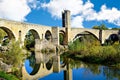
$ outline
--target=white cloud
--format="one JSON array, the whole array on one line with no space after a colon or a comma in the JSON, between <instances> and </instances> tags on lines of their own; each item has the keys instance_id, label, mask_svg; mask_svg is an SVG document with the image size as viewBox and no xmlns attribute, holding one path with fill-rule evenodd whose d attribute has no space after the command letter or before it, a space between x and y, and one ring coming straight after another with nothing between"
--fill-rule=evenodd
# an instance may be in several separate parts
<instances>
[{"instance_id":1,"label":"white cloud","mask_svg":"<svg viewBox=\"0 0 120 80\"><path fill-rule=\"evenodd\" d=\"M98 21L103 20L107 20L109 22L120 26L120 11L117 9L113 7L112 9L108 9L104 4L101 8L101 11L99 12L97 17L96 17Z\"/></svg>"},{"instance_id":2,"label":"white cloud","mask_svg":"<svg viewBox=\"0 0 120 80\"><path fill-rule=\"evenodd\" d=\"M43 3L42 2L41 7L47 9L50 14L51 12L52 17L59 19L61 18L61 12L65 9L69 10L71 11L72 21L71 19L72 23L71 21L73 27L79 27L77 26L83 27L83 21L88 21L95 20L99 21L104 20L109 22L110 23L120 26L120 10L117 10L119 9L113 7L112 9L107 8L106 5L104 5L102 6L100 11L98 12L97 13L95 9L94 11L94 4L89 1L91 0L89 0L85 3L84 4L82 0L50 0L50 2L48 3Z\"/></svg>"},{"instance_id":3,"label":"white cloud","mask_svg":"<svg viewBox=\"0 0 120 80\"><path fill-rule=\"evenodd\" d=\"M83 20L82 16L76 16L75 18L74 16L71 22L71 26L77 28L83 28L83 22L82 24Z\"/></svg>"},{"instance_id":4,"label":"white cloud","mask_svg":"<svg viewBox=\"0 0 120 80\"><path fill-rule=\"evenodd\" d=\"M34 0L0 0L0 18L8 19L18 21L24 21L27 19L25 17L31 12L31 8L33 8L33 5L35 9L36 5L35 7L35 2L33 2L37 0L32 1Z\"/></svg>"},{"instance_id":5,"label":"white cloud","mask_svg":"<svg viewBox=\"0 0 120 80\"><path fill-rule=\"evenodd\" d=\"M82 28L83 28L83 26L82 22L83 22L85 18L83 17L88 16L89 10L91 13L91 8L95 6L88 0L85 4L84 4L82 0L50 0L50 2L48 3L42 3L41 7L47 9L49 13L50 12L52 16L53 17L59 19L61 18L61 12L66 9L71 11L72 21L71 19L72 23L71 21L73 27L78 27L78 26Z\"/></svg>"},{"instance_id":6,"label":"white cloud","mask_svg":"<svg viewBox=\"0 0 120 80\"><path fill-rule=\"evenodd\" d=\"M51 13L53 17L57 18L61 18L61 12L66 9L71 11L72 16L73 15L76 15L80 13L82 9L79 7L83 7L81 5L84 3L80 0L52 0L48 3L44 3L40 5L44 8L47 8L50 13Z\"/></svg>"}]
</instances>

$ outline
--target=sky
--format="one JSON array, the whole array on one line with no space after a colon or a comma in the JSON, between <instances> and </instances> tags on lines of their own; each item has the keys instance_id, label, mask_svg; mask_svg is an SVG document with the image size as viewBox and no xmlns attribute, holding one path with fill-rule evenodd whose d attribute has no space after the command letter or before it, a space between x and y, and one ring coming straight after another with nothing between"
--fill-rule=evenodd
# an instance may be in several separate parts
<instances>
[{"instance_id":1,"label":"sky","mask_svg":"<svg viewBox=\"0 0 120 80\"><path fill-rule=\"evenodd\" d=\"M24 22L49 26L62 26L61 14L63 10L70 10L71 12L71 27L78 28L91 28L94 26L104 24L109 28L113 28L115 27L120 28L120 0L0 0L0 18L17 21Z\"/></svg>"}]
</instances>

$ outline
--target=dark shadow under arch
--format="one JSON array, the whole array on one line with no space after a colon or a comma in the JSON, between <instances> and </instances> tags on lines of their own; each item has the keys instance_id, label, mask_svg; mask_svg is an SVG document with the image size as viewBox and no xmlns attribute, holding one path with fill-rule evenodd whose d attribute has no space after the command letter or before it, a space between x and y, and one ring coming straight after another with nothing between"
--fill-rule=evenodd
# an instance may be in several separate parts
<instances>
[{"instance_id":1,"label":"dark shadow under arch","mask_svg":"<svg viewBox=\"0 0 120 80\"><path fill-rule=\"evenodd\" d=\"M62 30L60 30L59 33L59 39L60 45L64 45L65 41L64 43L65 39L65 35L66 33Z\"/></svg>"},{"instance_id":2,"label":"dark shadow under arch","mask_svg":"<svg viewBox=\"0 0 120 80\"><path fill-rule=\"evenodd\" d=\"M49 41L52 41L52 34L48 29L45 34L45 39Z\"/></svg>"},{"instance_id":3,"label":"dark shadow under arch","mask_svg":"<svg viewBox=\"0 0 120 80\"><path fill-rule=\"evenodd\" d=\"M88 31L83 31L86 32L92 35L98 40L100 39L93 33Z\"/></svg>"},{"instance_id":4,"label":"dark shadow under arch","mask_svg":"<svg viewBox=\"0 0 120 80\"><path fill-rule=\"evenodd\" d=\"M94 36L99 42L99 38L95 35L92 33L88 31L83 31L85 32L78 33L73 39L73 40L79 37L80 36L81 37L85 35L90 35Z\"/></svg>"},{"instance_id":5,"label":"dark shadow under arch","mask_svg":"<svg viewBox=\"0 0 120 80\"><path fill-rule=\"evenodd\" d=\"M35 65L32 72L31 71L30 75L34 75L39 71L40 65L41 64L35 64Z\"/></svg>"},{"instance_id":6,"label":"dark shadow under arch","mask_svg":"<svg viewBox=\"0 0 120 80\"><path fill-rule=\"evenodd\" d=\"M50 70L52 68L53 64L53 59L50 59L46 64L47 71L48 70Z\"/></svg>"},{"instance_id":7,"label":"dark shadow under arch","mask_svg":"<svg viewBox=\"0 0 120 80\"><path fill-rule=\"evenodd\" d=\"M108 39L106 39L104 44L111 45L118 41L120 41L120 38L118 34L111 34Z\"/></svg>"},{"instance_id":8,"label":"dark shadow under arch","mask_svg":"<svg viewBox=\"0 0 120 80\"><path fill-rule=\"evenodd\" d=\"M0 29L4 30L7 34L9 39L12 40L10 39L15 39L15 37L12 31L12 30L9 29L5 27L0 27Z\"/></svg>"},{"instance_id":9,"label":"dark shadow under arch","mask_svg":"<svg viewBox=\"0 0 120 80\"><path fill-rule=\"evenodd\" d=\"M35 39L40 39L39 35L37 31L33 29L29 30L33 35Z\"/></svg>"},{"instance_id":10,"label":"dark shadow under arch","mask_svg":"<svg viewBox=\"0 0 120 80\"><path fill-rule=\"evenodd\" d=\"M26 33L24 41L24 47L25 45L28 50L33 50L31 51L35 50L35 45L40 43L40 39L39 35L37 31L33 29L31 29Z\"/></svg>"}]
</instances>

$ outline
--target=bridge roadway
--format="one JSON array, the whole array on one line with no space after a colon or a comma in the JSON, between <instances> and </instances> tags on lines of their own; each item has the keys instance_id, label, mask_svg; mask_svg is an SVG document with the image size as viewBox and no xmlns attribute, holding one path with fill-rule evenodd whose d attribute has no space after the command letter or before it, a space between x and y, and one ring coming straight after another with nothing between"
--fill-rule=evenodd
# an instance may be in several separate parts
<instances>
[{"instance_id":1,"label":"bridge roadway","mask_svg":"<svg viewBox=\"0 0 120 80\"><path fill-rule=\"evenodd\" d=\"M38 41L38 44L40 40L43 39L47 39L48 35L50 39L53 44L58 45L59 45L59 34L61 33L64 37L64 44L68 44L71 41L77 36L80 34L84 33L85 32L86 32L93 35L100 41L101 41L101 44L105 42L104 41L110 37L110 35L114 34L118 35L119 31L120 30L101 30L103 31L95 29L79 28L71 28L69 25L65 27L60 27L46 26L33 24L20 22L12 21L8 20L0 19L0 29L3 29L8 35L9 39L13 39L14 38L15 40L19 40L21 41L21 45L24 45L24 41L26 36L29 31L32 32L33 36L34 34L36 45Z\"/></svg>"}]
</instances>

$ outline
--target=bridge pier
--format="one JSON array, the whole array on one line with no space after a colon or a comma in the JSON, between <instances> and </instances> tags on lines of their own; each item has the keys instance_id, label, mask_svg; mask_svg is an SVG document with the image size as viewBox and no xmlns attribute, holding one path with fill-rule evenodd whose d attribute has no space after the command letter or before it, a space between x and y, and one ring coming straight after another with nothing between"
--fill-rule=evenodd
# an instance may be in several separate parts
<instances>
[{"instance_id":1,"label":"bridge pier","mask_svg":"<svg viewBox=\"0 0 120 80\"><path fill-rule=\"evenodd\" d=\"M60 57L61 56L57 55L53 57L53 72L60 72Z\"/></svg>"},{"instance_id":2,"label":"bridge pier","mask_svg":"<svg viewBox=\"0 0 120 80\"><path fill-rule=\"evenodd\" d=\"M100 44L103 44L102 39L102 30L99 30L99 38Z\"/></svg>"},{"instance_id":3,"label":"bridge pier","mask_svg":"<svg viewBox=\"0 0 120 80\"><path fill-rule=\"evenodd\" d=\"M42 45L41 44L40 40L39 39L35 39L35 53L36 63L39 64L42 60L43 62L43 56L41 52Z\"/></svg>"},{"instance_id":4,"label":"bridge pier","mask_svg":"<svg viewBox=\"0 0 120 80\"><path fill-rule=\"evenodd\" d=\"M59 27L52 27L52 43L57 46L59 46Z\"/></svg>"},{"instance_id":5,"label":"bridge pier","mask_svg":"<svg viewBox=\"0 0 120 80\"><path fill-rule=\"evenodd\" d=\"M71 70L70 65L69 62L66 66L67 68L64 72L64 80L72 80L72 68Z\"/></svg>"}]
</instances>

